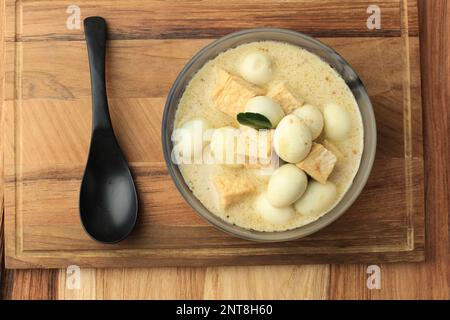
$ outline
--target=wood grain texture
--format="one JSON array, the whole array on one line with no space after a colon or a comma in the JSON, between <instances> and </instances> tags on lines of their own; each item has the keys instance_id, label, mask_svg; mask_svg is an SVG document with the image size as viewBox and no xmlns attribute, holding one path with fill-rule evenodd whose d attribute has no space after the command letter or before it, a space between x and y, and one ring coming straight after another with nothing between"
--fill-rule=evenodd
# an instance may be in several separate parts
<instances>
[{"instance_id":1,"label":"wood grain texture","mask_svg":"<svg viewBox=\"0 0 450 320\"><path fill-rule=\"evenodd\" d=\"M137 269L131 268L117 269L81 269L81 285L80 289L71 289L66 286L66 274L65 270L60 270L58 293L58 299L103 299L101 300L122 299L202 299L205 281L205 268L165 268Z\"/></svg>"},{"instance_id":2,"label":"wood grain texture","mask_svg":"<svg viewBox=\"0 0 450 320\"><path fill-rule=\"evenodd\" d=\"M83 231L78 218L78 190L89 142L90 112L88 68L84 42L58 34L58 27L52 34L46 28L61 17L57 13L67 1L40 2L38 7L32 0L16 4L15 41L7 41L5 123L6 240L7 266L12 268L41 267L64 267L73 263L83 266L137 266L270 264L389 261L419 261L424 258L422 129L418 38L413 35L417 13L409 3L390 0L377 3L386 10L384 28L396 27L399 35L381 34L359 37L320 38L340 52L353 65L364 81L373 100L378 124L378 153L372 175L362 195L342 219L320 232L304 239L283 244L258 244L236 239L213 228L200 219L184 202L172 184L164 167L160 142L160 124L165 96L178 71L193 54L210 40L200 39L170 39L150 35L138 39L128 36L135 26L123 25L124 21L140 21L142 12L129 9L143 3L144 12L151 5L157 14L152 15L168 25L172 18L167 12L172 9L172 2L139 1L120 3L112 10L108 1L98 3L94 8L88 1L80 4L82 12L105 10L113 39L128 39L108 41L108 85L113 123L120 143L134 172L141 201L140 221L134 233L125 241L113 247L95 243ZM306 15L319 11L333 20L332 9L336 8L357 29L351 14L368 6L368 2L288 2L279 7L294 5ZM213 12L224 14L227 7L238 8L238 3L210 2L183 2L200 15ZM234 15L227 25L241 28L239 15ZM118 20L116 13L126 9L131 18ZM269 8L262 6L258 12L270 16ZM242 2L242 11L256 9ZM293 21L286 15L278 21ZM178 9L173 11L173 17L178 17ZM347 30L344 22L338 29ZM202 23L195 27L202 31Z\"/></svg>"},{"instance_id":3,"label":"wood grain texture","mask_svg":"<svg viewBox=\"0 0 450 320\"><path fill-rule=\"evenodd\" d=\"M368 290L365 285L367 277L366 271L367 265L340 265L331 267L330 298L335 299L449 299L449 280L450 270L448 266L450 261L448 238L449 187L448 164L449 145L448 136L448 110L449 92L446 87L450 80L449 75L449 31L448 14L450 14L450 4L446 1L420 1L421 33L422 78L424 114L424 133L426 185L427 231L427 259L425 263L417 264L381 264L382 278L381 290Z\"/></svg>"},{"instance_id":4,"label":"wood grain texture","mask_svg":"<svg viewBox=\"0 0 450 320\"><path fill-rule=\"evenodd\" d=\"M215 38L238 30L257 27L274 27L298 30L318 37L337 36L400 36L400 0L321 0L317 1L305 0L289 0L280 2L268 0L244 1L235 0L169 1L148 0L108 1L97 1L81 0L76 3L81 9L82 18L99 13L108 20L111 39L159 39L190 38ZM23 12L21 19L29 23L15 31L12 24L7 25L7 41L77 40L84 38L82 29L66 29L67 8L75 3L69 0L43 1L17 1L17 8ZM366 11L369 5L378 5L383 13L383 28L379 30L368 30L366 23L368 15ZM415 3L411 2L411 10L415 11L409 22L411 26L410 33L414 36L418 34L418 23ZM9 11L14 12L15 1L9 1ZM123 17L133 17L128 20Z\"/></svg>"},{"instance_id":5,"label":"wood grain texture","mask_svg":"<svg viewBox=\"0 0 450 320\"><path fill-rule=\"evenodd\" d=\"M3 102L5 98L5 29L4 27L6 22L5 13L5 0L0 0L0 68L0 132L3 132ZM3 134L0 134L0 287L1 289L4 277L4 258L5 252L4 243L4 217L3 188Z\"/></svg>"},{"instance_id":6,"label":"wood grain texture","mask_svg":"<svg viewBox=\"0 0 450 320\"><path fill-rule=\"evenodd\" d=\"M442 262L449 257L442 254L442 247L439 243L448 239L448 234L442 232L438 225L448 225L448 184L448 175L446 171L445 154L449 154L448 142L441 139L448 131L448 118L441 116L447 114L444 105L447 98L443 98L448 81L448 74L441 62L445 62L448 38L445 33L446 21L439 13L445 12L447 1L441 0L422 1L422 26L426 26L428 32L421 31L422 49L422 68L435 76L423 76L424 106L425 136L433 136L437 144L429 144L425 151L436 156L427 156L427 166L433 173L427 175L427 181L434 186L427 188L427 209L430 205L434 208L433 215L427 214L427 224L432 226L431 233L438 229L438 233L427 239L427 247L440 246L441 250L437 250L433 259L425 264L396 264L382 265L382 290L376 292L367 290L365 284L365 265L334 266L330 272L331 281L328 287L331 294L328 298L372 298L376 297L388 299L393 297L406 298L414 296L423 298L440 297L448 297L448 288L445 282L436 283L448 274ZM217 277L208 277L211 281L218 278L235 281L228 283L226 292L234 292L243 291L242 297L251 299L262 294L255 292L255 288L261 288L260 283L271 283L277 279L279 274L289 273L294 268L289 266L272 266L268 272L261 272L259 267L208 268L208 272L217 273ZM318 288L323 287L323 266L319 266L316 272L308 266L294 267L301 273L310 271L308 280L298 276L293 278L292 287L297 286L298 293L287 290L287 298L301 295L306 297L311 292L319 292ZM154 269L126 269L137 272L133 284L123 298L136 296L139 288L149 283L148 273L154 270L161 276L172 273L172 268ZM102 296L114 296L118 286L109 286L99 295L90 290L92 282L87 281L85 294L78 293L87 299ZM182 296L180 287L177 282L174 286L166 286L160 296ZM117 283L122 276L121 272L111 270L104 279ZM22 290L15 290L10 298L27 298L29 294ZM188 287L197 288L189 293L195 297L203 295L203 288L195 287L192 282ZM208 280L204 287L213 288L218 286ZM258 277L251 279L252 269L258 269ZM150 297L147 290L141 290L143 299ZM423 278L424 274L437 272L440 274ZM64 290L58 289L60 299L65 296ZM177 268L177 272L183 273L190 271L183 268ZM436 102L430 108L428 99L432 99ZM21 272L30 274L37 271L21 270ZM77 298L78 294L71 290L72 297ZM47 282L52 282L52 277L47 275ZM436 261L440 261L440 267L436 269ZM204 293L209 297L218 293ZM425 269L418 273L416 267ZM450 16L450 6L446 9ZM92 268L85 272L95 272ZM65 274L65 270L61 270L60 274ZM433 33L429 30L440 30ZM93 279L88 275L85 279ZM425 39L427 46L423 47ZM194 270L204 270L202 267ZM440 168L433 168L436 164ZM158 297L157 293L151 297ZM266 297L272 294L267 292ZM62 288L60 282L58 288ZM436 121L438 126L434 127ZM389 265L390 269L384 267Z\"/></svg>"},{"instance_id":7,"label":"wood grain texture","mask_svg":"<svg viewBox=\"0 0 450 320\"><path fill-rule=\"evenodd\" d=\"M107 63L108 67L107 87L110 98L164 98L177 75L188 59L211 41L202 39L178 39L174 40L123 40L109 41L107 49ZM85 41L46 41L20 43L20 50L22 54L21 77L21 100L40 99L56 99L66 101L71 101L90 97L89 73ZM364 80L373 98L384 106L401 103L404 65L398 61L398 54L404 54L405 46L404 40L400 37L384 38L319 38L324 42L334 48L346 58ZM16 49L11 43L7 43L7 61L6 84L7 98L12 100L17 93L14 89L16 80L14 76L15 61L13 57ZM414 90L419 89L418 94L420 100L419 49L418 37L411 37L410 42L412 71L411 85ZM395 128L386 128L382 133L391 134L402 131ZM385 121L389 115L379 121L381 125L387 125ZM384 149L398 150L387 145ZM138 73L140 81L134 81ZM402 155L402 147L397 151Z\"/></svg>"},{"instance_id":8,"label":"wood grain texture","mask_svg":"<svg viewBox=\"0 0 450 320\"><path fill-rule=\"evenodd\" d=\"M58 293L58 299L210 299L269 299L327 299L328 293L329 266L325 265L311 265L309 266L295 266L277 267L273 266L259 267L177 268L160 268L136 269L132 268L116 269L81 269L81 289L68 289L66 285L66 270L60 270Z\"/></svg>"},{"instance_id":9,"label":"wood grain texture","mask_svg":"<svg viewBox=\"0 0 450 320\"><path fill-rule=\"evenodd\" d=\"M6 270L5 275L0 292L0 299L9 300L42 300L57 299L57 280L58 270L43 270L36 269L34 270Z\"/></svg>"},{"instance_id":10,"label":"wood grain texture","mask_svg":"<svg viewBox=\"0 0 450 320\"><path fill-rule=\"evenodd\" d=\"M289 266L285 267L263 266L249 268L243 267L230 267L208 268L206 273L204 295L204 299L250 299L292 299L328 299L329 286L329 266L325 265L310 265L308 266Z\"/></svg>"}]
</instances>

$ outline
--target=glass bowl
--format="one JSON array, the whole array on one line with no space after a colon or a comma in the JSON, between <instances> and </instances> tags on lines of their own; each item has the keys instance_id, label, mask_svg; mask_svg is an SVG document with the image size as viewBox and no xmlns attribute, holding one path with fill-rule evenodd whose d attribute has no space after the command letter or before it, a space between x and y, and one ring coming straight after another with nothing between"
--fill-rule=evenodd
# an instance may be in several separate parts
<instances>
[{"instance_id":1,"label":"glass bowl","mask_svg":"<svg viewBox=\"0 0 450 320\"><path fill-rule=\"evenodd\" d=\"M177 188L186 201L197 213L219 229L240 238L254 241L271 242L294 240L311 234L325 227L337 219L347 210L360 194L369 176L374 160L376 149L376 125L372 105L365 88L359 77L349 64L335 51L321 42L302 33L281 29L260 28L241 31L227 35L211 43L202 49L184 66L170 90L165 106L162 123L162 143L165 160L170 174ZM248 42L262 41L270 40L288 43L296 45L313 53L320 57L338 72L345 81L355 97L361 113L364 131L364 147L360 166L351 186L336 206L317 220L304 226L289 230L273 232L265 232L246 229L232 224L223 220L208 210L203 205L193 194L186 183L177 165L171 161L171 153L173 146L171 138L176 110L186 87L191 79L204 64L222 52Z\"/></svg>"}]
</instances>

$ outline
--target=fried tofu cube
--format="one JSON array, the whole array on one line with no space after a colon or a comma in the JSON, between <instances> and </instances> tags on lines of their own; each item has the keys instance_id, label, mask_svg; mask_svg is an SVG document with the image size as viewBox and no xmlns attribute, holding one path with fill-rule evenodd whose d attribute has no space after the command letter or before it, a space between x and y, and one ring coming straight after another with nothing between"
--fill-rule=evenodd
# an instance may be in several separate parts
<instances>
[{"instance_id":1,"label":"fried tofu cube","mask_svg":"<svg viewBox=\"0 0 450 320\"><path fill-rule=\"evenodd\" d=\"M255 191L255 186L251 182L245 175L236 173L229 173L227 174L220 174L215 176L213 181L220 198L220 202L223 208L226 209L232 205L239 201L244 197L249 195Z\"/></svg>"},{"instance_id":2,"label":"fried tofu cube","mask_svg":"<svg viewBox=\"0 0 450 320\"><path fill-rule=\"evenodd\" d=\"M302 99L291 90L286 84L281 82L276 85L270 89L267 95L268 96L278 102L281 106L286 114L290 114L292 112L297 108L302 106L304 103L303 99Z\"/></svg>"},{"instance_id":3,"label":"fried tofu cube","mask_svg":"<svg viewBox=\"0 0 450 320\"><path fill-rule=\"evenodd\" d=\"M216 77L215 88L213 94L214 95L218 94L223 88L232 75L228 72L225 70L221 68L216 68Z\"/></svg>"},{"instance_id":4,"label":"fried tofu cube","mask_svg":"<svg viewBox=\"0 0 450 320\"><path fill-rule=\"evenodd\" d=\"M231 74L224 70L218 67L216 77L216 86L212 96L212 98L216 108L236 119L237 114L245 111L245 104L252 98L259 95L264 95L264 90L252 84L237 76Z\"/></svg>"},{"instance_id":5,"label":"fried tofu cube","mask_svg":"<svg viewBox=\"0 0 450 320\"><path fill-rule=\"evenodd\" d=\"M337 160L336 156L322 145L321 144L313 143L311 151L307 157L301 162L296 165L306 172L310 176L317 181L323 184L326 183L329 176L333 170Z\"/></svg>"}]
</instances>

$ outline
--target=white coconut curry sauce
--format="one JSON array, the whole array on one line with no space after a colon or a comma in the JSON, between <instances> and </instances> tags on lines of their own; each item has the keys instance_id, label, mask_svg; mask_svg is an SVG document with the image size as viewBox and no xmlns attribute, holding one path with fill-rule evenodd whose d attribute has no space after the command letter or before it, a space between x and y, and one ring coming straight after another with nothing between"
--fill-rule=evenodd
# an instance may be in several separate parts
<instances>
[{"instance_id":1,"label":"white coconut curry sauce","mask_svg":"<svg viewBox=\"0 0 450 320\"><path fill-rule=\"evenodd\" d=\"M207 209L224 220L244 228L267 232L280 231L296 228L312 222L328 212L338 203L350 186L359 168L363 147L363 129L361 116L354 96L340 75L319 57L299 47L285 43L272 41L260 41L246 44L227 50L203 66L191 80L180 101L175 118L175 129L183 128L189 137L180 139L174 138L174 146L192 147L181 153L186 159L201 155L216 163L206 163L205 158L195 164L182 162L179 167L184 178L193 193ZM261 146L256 156L261 162L254 164L230 162L224 165L219 150L232 150L237 154L235 143L248 130L264 134L269 146ZM277 168L264 168L265 151L272 153L272 159L281 158ZM189 135L195 126L202 128L203 142L193 143L195 134ZM260 130L261 122L255 122L255 114L262 114L263 126L268 124L273 130ZM249 127L236 120L239 112L252 121ZM231 144L226 138L230 133L237 134ZM246 161L254 156L246 157L243 151Z\"/></svg>"}]
</instances>

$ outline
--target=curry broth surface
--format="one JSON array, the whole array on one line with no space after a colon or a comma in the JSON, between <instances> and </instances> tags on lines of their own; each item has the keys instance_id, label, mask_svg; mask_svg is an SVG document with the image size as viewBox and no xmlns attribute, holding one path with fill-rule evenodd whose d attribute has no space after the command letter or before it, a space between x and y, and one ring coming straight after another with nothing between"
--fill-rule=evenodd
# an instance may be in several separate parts
<instances>
[{"instance_id":1,"label":"curry broth surface","mask_svg":"<svg viewBox=\"0 0 450 320\"><path fill-rule=\"evenodd\" d=\"M363 130L361 116L355 98L341 76L325 62L315 55L305 50L290 44L272 41L260 41L246 44L227 50L208 62L197 72L188 85L180 101L175 118L175 128L179 128L184 122L196 118L203 118L214 128L229 126L240 127L234 119L215 108L211 97L215 84L216 78L215 67L221 67L234 74L239 75L239 65L245 55L255 50L261 50L271 58L273 78L263 87L266 91L272 83L279 81L283 81L307 103L318 107L322 112L326 103L335 103L346 109L350 114L352 122L352 131L345 140L331 143L339 149L341 155L337 155L338 159L334 169L329 178L337 187L337 195L336 200L332 207L336 205L351 185L359 166L363 149ZM316 220L331 209L316 215L303 215L297 212L294 217L285 224L273 224L263 220L254 208L254 202L257 196L267 188L267 181L259 178L253 173L255 169L247 169L243 167L232 168L219 165L197 164L180 164L179 168L185 180L194 194L203 204L209 210L224 220L245 228L261 231L281 231L303 226ZM238 203L224 210L220 207L219 198L213 184L213 177L219 172L232 173L233 171L238 174L246 176L254 182L257 190L254 194L243 199ZM325 138L323 130L321 136L314 141L322 143Z\"/></svg>"}]
</instances>

